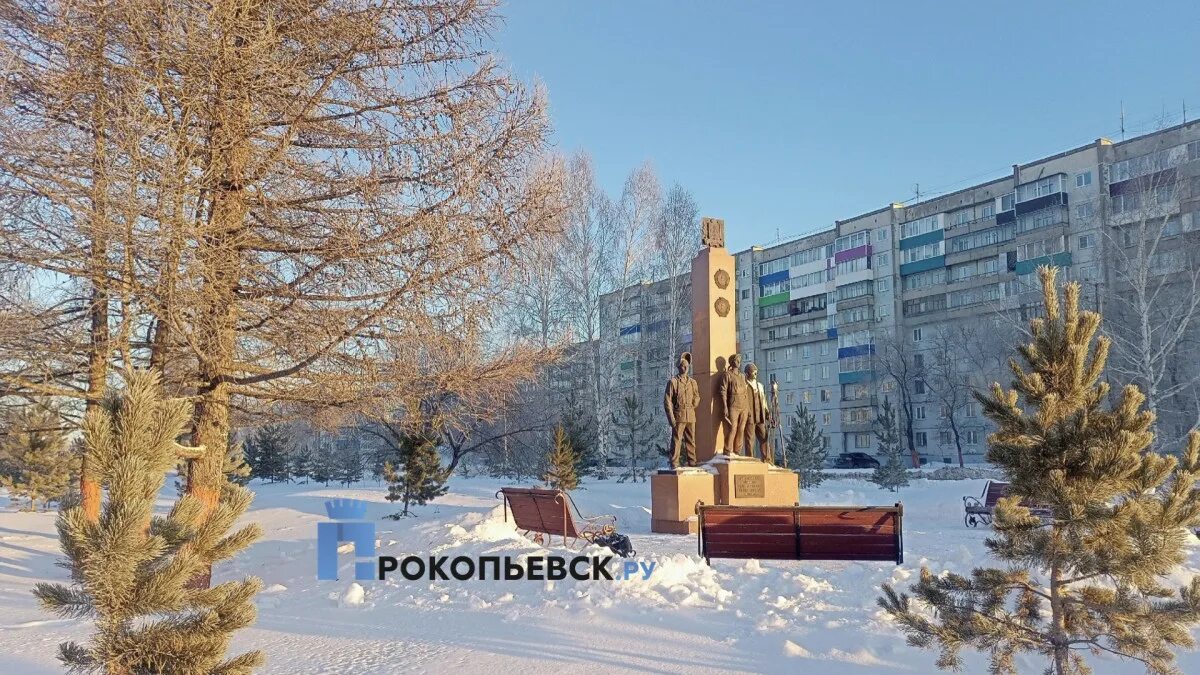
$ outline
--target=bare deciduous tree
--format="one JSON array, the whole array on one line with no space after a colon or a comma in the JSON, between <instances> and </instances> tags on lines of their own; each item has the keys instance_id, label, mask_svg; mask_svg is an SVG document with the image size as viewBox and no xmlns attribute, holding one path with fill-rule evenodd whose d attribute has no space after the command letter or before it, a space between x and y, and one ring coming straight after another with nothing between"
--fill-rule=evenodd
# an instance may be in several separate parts
<instances>
[{"instance_id":1,"label":"bare deciduous tree","mask_svg":"<svg viewBox=\"0 0 1200 675\"><path fill-rule=\"evenodd\" d=\"M1122 182L1121 190L1109 200L1112 227L1104 231L1104 247L1109 260L1105 299L1106 332L1113 342L1114 356L1109 369L1123 382L1136 384L1145 393L1147 409L1156 416L1154 448L1179 448L1184 435L1166 427L1163 420L1191 417L1191 427L1200 423L1200 416L1195 416L1200 398L1200 368L1186 356L1200 334L1200 263L1191 247L1185 245L1178 202L1186 187L1178 176L1176 150L1162 149L1145 156L1136 171L1144 174Z\"/></svg>"}]
</instances>

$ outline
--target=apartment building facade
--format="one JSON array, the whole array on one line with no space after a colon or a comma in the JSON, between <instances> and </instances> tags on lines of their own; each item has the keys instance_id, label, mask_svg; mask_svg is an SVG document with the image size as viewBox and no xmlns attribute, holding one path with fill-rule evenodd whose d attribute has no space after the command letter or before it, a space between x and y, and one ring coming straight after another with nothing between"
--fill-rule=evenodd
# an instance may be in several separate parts
<instances>
[{"instance_id":1,"label":"apartment building facade","mask_svg":"<svg viewBox=\"0 0 1200 675\"><path fill-rule=\"evenodd\" d=\"M1044 263L1060 267L1060 277L1081 282L1085 306L1109 311L1117 293L1130 293L1130 260L1143 252L1150 276L1179 281L1178 288L1167 285L1160 303L1192 289L1188 281L1200 260L1200 123L1190 123L1118 143L1106 139L1014 167L1010 175L912 204L896 204L835 223L832 228L768 247L757 246L736 253L737 339L744 360L758 364L764 380L778 381L785 431L801 402L815 415L831 457L841 452L878 452L872 424L885 397L901 410L902 434L925 461L938 463L982 462L988 426L968 392L995 380L1007 382L1005 365L1026 321L1041 309L1035 270ZM1182 434L1197 418L1194 385L1167 414L1179 413L1169 426ZM1200 377L1192 359L1172 372L1174 380ZM655 370L640 370L641 385L658 384ZM619 333L601 339L624 338L632 325L627 320ZM1195 321L1187 330L1200 337Z\"/></svg>"}]
</instances>

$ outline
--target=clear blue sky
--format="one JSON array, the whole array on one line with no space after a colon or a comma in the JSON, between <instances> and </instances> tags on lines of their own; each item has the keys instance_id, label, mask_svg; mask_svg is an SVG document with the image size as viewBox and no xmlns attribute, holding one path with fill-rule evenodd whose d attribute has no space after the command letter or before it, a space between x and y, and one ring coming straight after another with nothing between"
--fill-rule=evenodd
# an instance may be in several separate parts
<instances>
[{"instance_id":1,"label":"clear blue sky","mask_svg":"<svg viewBox=\"0 0 1200 675\"><path fill-rule=\"evenodd\" d=\"M592 154L603 186L616 193L629 170L648 158L666 185L677 181L692 191L705 215L724 217L731 249L832 225L833 221L911 198L916 182L926 194L1005 174L1012 163L1028 161L1106 136L1117 140L1122 99L1129 131L1151 131L1165 110L1177 122L1186 99L1189 119L1200 117L1200 0L998 2L903 0L871 2L739 2L510 0L501 10L507 19L497 36L502 57L521 78L540 80L548 87L557 148L565 153L583 148Z\"/></svg>"}]
</instances>

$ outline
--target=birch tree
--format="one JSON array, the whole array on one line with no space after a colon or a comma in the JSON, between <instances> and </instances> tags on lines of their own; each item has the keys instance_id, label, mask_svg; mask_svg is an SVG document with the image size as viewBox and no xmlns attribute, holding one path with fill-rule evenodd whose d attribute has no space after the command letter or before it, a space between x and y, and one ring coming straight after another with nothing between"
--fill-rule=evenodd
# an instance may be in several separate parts
<instances>
[{"instance_id":1,"label":"birch tree","mask_svg":"<svg viewBox=\"0 0 1200 675\"><path fill-rule=\"evenodd\" d=\"M1121 190L1110 198L1111 221L1115 226L1104 232L1109 262L1105 313L1111 318L1106 333L1113 342L1114 358L1109 369L1122 381L1135 384L1145 393L1147 409L1155 415L1155 448L1178 447L1184 436L1166 425L1165 420L1186 420L1186 427L1200 426L1200 370L1187 355L1200 339L1200 261L1185 241L1193 236L1184 232L1178 204L1185 188L1176 169L1176 150L1160 149L1135 162L1134 172L1149 172L1122 182Z\"/></svg>"}]
</instances>

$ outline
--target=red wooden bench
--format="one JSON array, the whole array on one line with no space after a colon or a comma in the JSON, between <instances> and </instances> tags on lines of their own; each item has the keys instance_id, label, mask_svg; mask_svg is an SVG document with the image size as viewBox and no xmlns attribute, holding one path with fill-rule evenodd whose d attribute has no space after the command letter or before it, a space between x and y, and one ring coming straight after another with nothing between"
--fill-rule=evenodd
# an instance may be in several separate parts
<instances>
[{"instance_id":1,"label":"red wooden bench","mask_svg":"<svg viewBox=\"0 0 1200 675\"><path fill-rule=\"evenodd\" d=\"M991 526L993 520L994 512L999 499L1007 497L1010 484L1006 482L989 480L985 486L984 490L980 497L964 496L964 524L969 527L975 527L980 523ZM1050 517L1050 508L1034 504L1024 500L1022 504L1034 514L1040 517Z\"/></svg>"},{"instance_id":2,"label":"red wooden bench","mask_svg":"<svg viewBox=\"0 0 1200 675\"><path fill-rule=\"evenodd\" d=\"M888 507L823 506L740 506L698 505L698 552L711 565L711 558L806 560L846 560L903 562L902 524L903 506L899 503Z\"/></svg>"},{"instance_id":3,"label":"red wooden bench","mask_svg":"<svg viewBox=\"0 0 1200 675\"><path fill-rule=\"evenodd\" d=\"M527 535L532 532L534 541L544 545L546 535L561 535L565 546L568 538L574 541L582 538L592 544L598 535L611 535L616 530L616 517L609 515L588 518L581 515L568 494L559 490L548 489L507 487L497 491L496 496L504 499L506 522L510 511L517 528ZM583 523L582 527L577 526L576 517Z\"/></svg>"}]
</instances>

